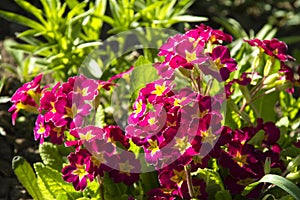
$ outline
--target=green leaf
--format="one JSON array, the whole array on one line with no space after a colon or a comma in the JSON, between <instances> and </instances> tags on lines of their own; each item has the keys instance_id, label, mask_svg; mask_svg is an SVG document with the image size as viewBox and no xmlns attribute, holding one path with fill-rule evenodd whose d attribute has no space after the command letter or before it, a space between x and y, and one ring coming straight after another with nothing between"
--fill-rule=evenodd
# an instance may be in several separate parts
<instances>
[{"instance_id":1,"label":"green leaf","mask_svg":"<svg viewBox=\"0 0 300 200\"><path fill-rule=\"evenodd\" d=\"M16 44L11 46L12 49L21 50L29 53L33 53L36 49L36 46L35 46L28 44Z\"/></svg>"},{"instance_id":2,"label":"green leaf","mask_svg":"<svg viewBox=\"0 0 300 200\"><path fill-rule=\"evenodd\" d=\"M270 183L279 187L288 193L297 200L300 200L300 188L292 182L285 178L281 176L273 174L267 174L258 181L247 186L245 189L246 189L249 186L253 187L250 189L252 189L257 185L260 183ZM243 194L245 194L245 190L244 190Z\"/></svg>"},{"instance_id":3,"label":"green leaf","mask_svg":"<svg viewBox=\"0 0 300 200\"><path fill-rule=\"evenodd\" d=\"M33 198L33 199L42 200L43 200L42 194L41 194L40 190L37 189L38 187L36 176L31 166L30 165L23 157L19 156L15 156L13 159L12 163L12 167L18 179L28 192Z\"/></svg>"},{"instance_id":4,"label":"green leaf","mask_svg":"<svg viewBox=\"0 0 300 200\"><path fill-rule=\"evenodd\" d=\"M37 180L38 186L38 190L42 193L43 199L55 199L55 195L51 194L51 190L50 192L49 189L44 183L40 177L38 175Z\"/></svg>"},{"instance_id":5,"label":"green leaf","mask_svg":"<svg viewBox=\"0 0 300 200\"><path fill-rule=\"evenodd\" d=\"M223 191L225 190L224 187L222 180L218 172L211 169L206 168L204 169L199 168L197 171L192 173L193 176L198 176L206 182L206 190L209 196L209 199L214 199L215 195L218 191Z\"/></svg>"},{"instance_id":6,"label":"green leaf","mask_svg":"<svg viewBox=\"0 0 300 200\"><path fill-rule=\"evenodd\" d=\"M0 10L0 16L10 21L23 25L27 27L32 27L30 28L35 29L41 31L45 30L45 28L39 23L35 21L21 15L15 14L16 13Z\"/></svg>"},{"instance_id":7,"label":"green leaf","mask_svg":"<svg viewBox=\"0 0 300 200\"><path fill-rule=\"evenodd\" d=\"M254 182L250 184L245 187L242 193L242 196L245 196L250 192L258 185L261 183L258 181L256 182Z\"/></svg>"},{"instance_id":8,"label":"green leaf","mask_svg":"<svg viewBox=\"0 0 300 200\"><path fill-rule=\"evenodd\" d=\"M42 10L39 9L33 5L28 2L24 0L15 0L16 3L25 10L36 17L38 20L44 24L46 24L46 22L43 17L43 13Z\"/></svg>"},{"instance_id":9,"label":"green leaf","mask_svg":"<svg viewBox=\"0 0 300 200\"><path fill-rule=\"evenodd\" d=\"M128 195L126 195L128 187L123 183L116 183L109 177L107 173L106 172L103 179L104 193L104 199L114 200L127 199L128 199Z\"/></svg>"},{"instance_id":10,"label":"green leaf","mask_svg":"<svg viewBox=\"0 0 300 200\"><path fill-rule=\"evenodd\" d=\"M69 200L68 195L65 193L60 193L59 195L58 193L56 200Z\"/></svg>"},{"instance_id":11,"label":"green leaf","mask_svg":"<svg viewBox=\"0 0 300 200\"><path fill-rule=\"evenodd\" d=\"M257 109L259 113L265 122L269 121L273 121L273 123L276 119L276 114L274 109L275 107L275 105L279 98L279 92L276 91L276 92L271 93L264 96L260 98L253 102L253 104Z\"/></svg>"},{"instance_id":12,"label":"green leaf","mask_svg":"<svg viewBox=\"0 0 300 200\"><path fill-rule=\"evenodd\" d=\"M293 159L293 160L288 163L286 171L287 169L288 172L293 171L300 165L300 155L297 155L297 157Z\"/></svg>"},{"instance_id":13,"label":"green leaf","mask_svg":"<svg viewBox=\"0 0 300 200\"><path fill-rule=\"evenodd\" d=\"M99 106L98 105L95 117L95 126L102 128L106 125L105 120L105 115L103 107L100 103Z\"/></svg>"},{"instance_id":14,"label":"green leaf","mask_svg":"<svg viewBox=\"0 0 300 200\"><path fill-rule=\"evenodd\" d=\"M101 199L100 186L96 179L94 179L94 181L89 183L87 186L87 188L83 191L84 195L85 196L97 199Z\"/></svg>"},{"instance_id":15,"label":"green leaf","mask_svg":"<svg viewBox=\"0 0 300 200\"><path fill-rule=\"evenodd\" d=\"M154 68L149 60L143 56L140 56L134 65L135 67L131 74L130 79L131 87L130 87L132 91L135 91L133 98L134 100L137 96L138 90L145 86L145 85L158 79L157 70Z\"/></svg>"},{"instance_id":16,"label":"green leaf","mask_svg":"<svg viewBox=\"0 0 300 200\"><path fill-rule=\"evenodd\" d=\"M152 171L150 172L142 173L140 174L140 178L144 193L145 192L147 192L155 188L158 188L159 187L159 183L157 177L158 175L156 171Z\"/></svg>"},{"instance_id":17,"label":"green leaf","mask_svg":"<svg viewBox=\"0 0 300 200\"><path fill-rule=\"evenodd\" d=\"M224 17L216 17L214 18L213 18L216 22L220 24L224 27L236 38L248 38L248 36L246 32L242 27L239 22L234 19L230 18L228 19Z\"/></svg>"},{"instance_id":18,"label":"green leaf","mask_svg":"<svg viewBox=\"0 0 300 200\"><path fill-rule=\"evenodd\" d=\"M230 200L232 199L230 194L228 190L220 190L222 191L217 191L217 193L215 195L215 200Z\"/></svg>"},{"instance_id":19,"label":"green leaf","mask_svg":"<svg viewBox=\"0 0 300 200\"><path fill-rule=\"evenodd\" d=\"M62 178L62 174L58 171L51 168L42 164L43 163L35 163L34 166L35 170L37 174L40 178L43 183L50 192L51 195L56 197L60 194L67 194L69 199L75 199L81 196L80 192L76 191L71 184L65 182Z\"/></svg>"},{"instance_id":20,"label":"green leaf","mask_svg":"<svg viewBox=\"0 0 300 200\"><path fill-rule=\"evenodd\" d=\"M44 142L43 144L39 146L39 149L40 155L44 164L47 166L48 166L59 171L61 171L63 163L63 161L62 157L59 153L57 148L58 147L53 144L49 142Z\"/></svg>"}]
</instances>

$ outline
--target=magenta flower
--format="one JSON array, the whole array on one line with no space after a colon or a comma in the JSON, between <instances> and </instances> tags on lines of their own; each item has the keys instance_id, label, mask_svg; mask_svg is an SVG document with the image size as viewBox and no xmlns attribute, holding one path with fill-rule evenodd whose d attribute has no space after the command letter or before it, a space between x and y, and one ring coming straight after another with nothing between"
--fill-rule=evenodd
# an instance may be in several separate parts
<instances>
[{"instance_id":1,"label":"magenta flower","mask_svg":"<svg viewBox=\"0 0 300 200\"><path fill-rule=\"evenodd\" d=\"M163 105L159 104L155 104L153 107L154 111L149 111L142 117L136 122L132 116L132 115L129 116L128 121L129 124L126 128L126 135L133 137L144 138L155 134L159 132L164 126L166 122L166 113L163 107Z\"/></svg>"},{"instance_id":2,"label":"magenta flower","mask_svg":"<svg viewBox=\"0 0 300 200\"><path fill-rule=\"evenodd\" d=\"M94 168L95 176L97 175L104 176L104 172L108 172L112 170L112 169L116 169L118 161L116 156L114 156L116 152L116 147L113 143L109 142L105 139L94 139L96 140L88 141L84 141L84 145L87 150L92 154L91 159L93 163Z\"/></svg>"},{"instance_id":3,"label":"magenta flower","mask_svg":"<svg viewBox=\"0 0 300 200\"><path fill-rule=\"evenodd\" d=\"M166 96L170 96L172 93L173 95L172 91L173 85L171 85L170 81L162 80L158 80L156 81L155 81L146 85L145 87L140 90L140 92L139 96L142 96L147 99L150 104L157 104L161 102L163 102L163 100Z\"/></svg>"},{"instance_id":4,"label":"magenta flower","mask_svg":"<svg viewBox=\"0 0 300 200\"><path fill-rule=\"evenodd\" d=\"M287 54L287 47L286 43L282 42L275 38L274 38L270 40L258 40L260 39L244 40L252 46L256 46L258 47L269 56L274 57L281 61L286 61L290 60L291 61L295 61L295 58Z\"/></svg>"},{"instance_id":5,"label":"magenta flower","mask_svg":"<svg viewBox=\"0 0 300 200\"><path fill-rule=\"evenodd\" d=\"M34 136L35 140L40 140L40 144L43 144L44 140L44 138L47 138L50 134L50 126L45 123L44 116L41 114L39 114L35 123L34 132Z\"/></svg>"},{"instance_id":6,"label":"magenta flower","mask_svg":"<svg viewBox=\"0 0 300 200\"><path fill-rule=\"evenodd\" d=\"M167 188L180 189L184 181L185 182L187 180L186 173L183 166L181 165L177 165L176 163L172 163L172 164L167 166L160 171L158 176L160 185L163 187Z\"/></svg>"},{"instance_id":7,"label":"magenta flower","mask_svg":"<svg viewBox=\"0 0 300 200\"><path fill-rule=\"evenodd\" d=\"M91 108L91 105L86 103L85 102L81 94L71 92L66 96L59 96L54 105L54 109L49 113L49 118L53 121L56 126L63 126L67 125L70 126L70 124L73 120L75 122L76 126L81 126L83 122L83 117L87 116L90 112Z\"/></svg>"},{"instance_id":8,"label":"magenta flower","mask_svg":"<svg viewBox=\"0 0 300 200\"><path fill-rule=\"evenodd\" d=\"M59 127L55 126L53 122L52 121L48 121L50 122L47 122L47 124L50 128L50 139L53 144L57 144L59 145L63 143L64 135L64 131L68 128L65 126Z\"/></svg>"},{"instance_id":9,"label":"magenta flower","mask_svg":"<svg viewBox=\"0 0 300 200\"><path fill-rule=\"evenodd\" d=\"M133 111L129 118L130 122L128 123L137 123L140 119L141 118L143 117L146 112L147 106L147 102L143 96L139 96L136 100L133 105Z\"/></svg>"},{"instance_id":10,"label":"magenta flower","mask_svg":"<svg viewBox=\"0 0 300 200\"><path fill-rule=\"evenodd\" d=\"M99 92L98 89L98 84L96 80L88 79L85 76L81 75L77 77L76 77L74 85L74 92L77 93L81 94L83 100L94 100L96 96L97 96Z\"/></svg>"},{"instance_id":11,"label":"magenta flower","mask_svg":"<svg viewBox=\"0 0 300 200\"><path fill-rule=\"evenodd\" d=\"M63 179L67 182L72 183L75 189L78 190L83 190L86 188L87 184L87 180L92 181L93 181L94 177L93 165L91 160L91 156L89 152L83 149L81 149L81 150L75 153L71 153L68 157L70 164L66 166L62 169Z\"/></svg>"},{"instance_id":12,"label":"magenta flower","mask_svg":"<svg viewBox=\"0 0 300 200\"><path fill-rule=\"evenodd\" d=\"M17 90L13 95L10 101L14 104L9 108L8 112L12 112L12 124L15 125L15 122L19 111L21 110L25 110L29 112L36 113L38 113L39 101L42 92L42 88L40 87L40 83L42 78L42 74L41 74L37 76L30 82L26 83Z\"/></svg>"},{"instance_id":13,"label":"magenta flower","mask_svg":"<svg viewBox=\"0 0 300 200\"><path fill-rule=\"evenodd\" d=\"M224 42L232 42L232 36L223 32L224 31L218 30L212 29L212 28L203 24L200 24L200 25L195 28L197 29L193 29L186 32L185 34L197 40L197 39L205 43L209 42L213 44L221 44Z\"/></svg>"},{"instance_id":14,"label":"magenta flower","mask_svg":"<svg viewBox=\"0 0 300 200\"><path fill-rule=\"evenodd\" d=\"M200 179L193 178L192 181L194 192L195 198L200 199L207 199L208 197L208 193L206 191L206 185L204 181ZM190 199L190 197L188 189L187 182L185 182L187 181L183 182L182 186L179 191L180 191L180 197L184 199Z\"/></svg>"},{"instance_id":15,"label":"magenta flower","mask_svg":"<svg viewBox=\"0 0 300 200\"><path fill-rule=\"evenodd\" d=\"M116 145L116 142L118 142L123 146L128 149L130 145L129 143L129 139L121 129L117 126L110 125L105 127L104 128L105 134L106 140L107 140L112 143Z\"/></svg>"},{"instance_id":16,"label":"magenta flower","mask_svg":"<svg viewBox=\"0 0 300 200\"><path fill-rule=\"evenodd\" d=\"M70 141L66 141L65 144L67 146L75 146L77 150L86 142L90 142L97 139L98 140L103 140L105 139L104 130L98 127L97 127L90 125L83 128L75 128L70 131L71 132L69 133L79 140Z\"/></svg>"},{"instance_id":17,"label":"magenta flower","mask_svg":"<svg viewBox=\"0 0 300 200\"><path fill-rule=\"evenodd\" d=\"M221 80L226 81L229 77L230 73L236 70L237 62L230 56L230 52L228 48L224 46L216 46L212 51L211 56L210 54L212 61L213 61L209 67L208 68L205 64L204 66L199 66L200 68L205 74L209 74L221 81Z\"/></svg>"},{"instance_id":18,"label":"magenta flower","mask_svg":"<svg viewBox=\"0 0 300 200\"><path fill-rule=\"evenodd\" d=\"M140 162L140 161L136 159L134 154L130 152L126 151L124 151L118 156L117 157L117 167L109 172L109 175L115 183L123 182L127 185L131 185L139 180L139 174L136 172L139 172L141 167Z\"/></svg>"}]
</instances>

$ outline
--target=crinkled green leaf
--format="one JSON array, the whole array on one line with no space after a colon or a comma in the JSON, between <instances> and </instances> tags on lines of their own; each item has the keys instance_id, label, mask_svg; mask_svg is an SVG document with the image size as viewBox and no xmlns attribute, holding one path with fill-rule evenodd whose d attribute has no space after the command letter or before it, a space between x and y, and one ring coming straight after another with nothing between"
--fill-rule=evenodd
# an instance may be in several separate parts
<instances>
[{"instance_id":1,"label":"crinkled green leaf","mask_svg":"<svg viewBox=\"0 0 300 200\"><path fill-rule=\"evenodd\" d=\"M52 194L51 193L42 180L39 176L37 176L38 190L42 193L43 199L55 199L55 196Z\"/></svg>"},{"instance_id":2,"label":"crinkled green leaf","mask_svg":"<svg viewBox=\"0 0 300 200\"><path fill-rule=\"evenodd\" d=\"M34 166L36 172L45 186L47 188L48 188L51 195L56 197L60 194L67 194L68 198L71 199L75 199L81 196L80 192L77 192L74 188L71 183L67 183L62 179L62 175L61 172L60 172L42 164L43 163L35 163Z\"/></svg>"},{"instance_id":3,"label":"crinkled green leaf","mask_svg":"<svg viewBox=\"0 0 300 200\"><path fill-rule=\"evenodd\" d=\"M47 166L48 166L59 171L61 171L63 163L62 155L60 155L58 149L56 148L58 147L53 144L49 142L44 142L43 144L39 146L39 149L40 155L44 164Z\"/></svg>"}]
</instances>

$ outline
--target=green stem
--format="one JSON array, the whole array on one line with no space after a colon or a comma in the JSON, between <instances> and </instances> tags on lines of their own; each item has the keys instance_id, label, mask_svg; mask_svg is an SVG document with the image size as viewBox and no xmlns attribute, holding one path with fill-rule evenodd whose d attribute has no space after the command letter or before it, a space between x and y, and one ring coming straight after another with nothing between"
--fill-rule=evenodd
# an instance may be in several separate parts
<instances>
[{"instance_id":1,"label":"green stem","mask_svg":"<svg viewBox=\"0 0 300 200\"><path fill-rule=\"evenodd\" d=\"M185 167L184 165L184 169L186 174L186 178L188 189L189 194L191 198L191 199L195 199L195 193L194 188L192 182L191 172L190 169L190 165L186 165Z\"/></svg>"},{"instance_id":2,"label":"green stem","mask_svg":"<svg viewBox=\"0 0 300 200\"><path fill-rule=\"evenodd\" d=\"M99 185L99 189L101 200L105 200L104 195L104 188L102 178L101 179L100 175L96 175L98 176L96 178Z\"/></svg>"}]
</instances>

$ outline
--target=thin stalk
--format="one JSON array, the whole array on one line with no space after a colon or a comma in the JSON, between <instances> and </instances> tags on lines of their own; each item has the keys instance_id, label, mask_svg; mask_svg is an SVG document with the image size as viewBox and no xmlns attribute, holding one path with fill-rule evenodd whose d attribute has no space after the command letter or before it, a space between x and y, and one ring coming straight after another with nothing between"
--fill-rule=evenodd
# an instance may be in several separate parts
<instances>
[{"instance_id":1,"label":"thin stalk","mask_svg":"<svg viewBox=\"0 0 300 200\"><path fill-rule=\"evenodd\" d=\"M195 198L195 193L194 188L192 182L191 172L190 169L190 165L186 165L185 167L184 165L184 169L186 174L186 178L188 189L189 194L192 200L193 199Z\"/></svg>"},{"instance_id":2,"label":"thin stalk","mask_svg":"<svg viewBox=\"0 0 300 200\"><path fill-rule=\"evenodd\" d=\"M104 195L104 188L102 178L101 179L100 175L96 175L98 176L96 178L99 185L99 189L101 200L105 200Z\"/></svg>"}]
</instances>

